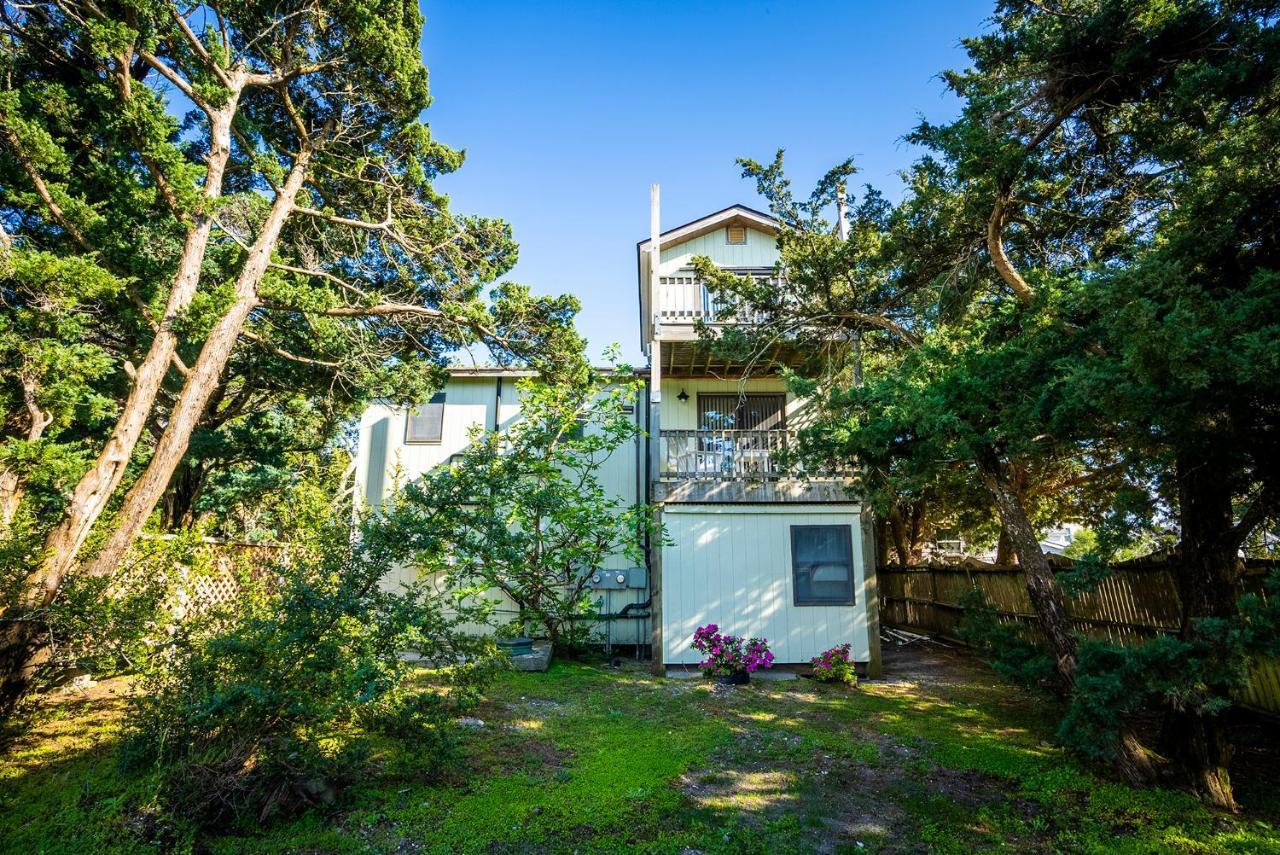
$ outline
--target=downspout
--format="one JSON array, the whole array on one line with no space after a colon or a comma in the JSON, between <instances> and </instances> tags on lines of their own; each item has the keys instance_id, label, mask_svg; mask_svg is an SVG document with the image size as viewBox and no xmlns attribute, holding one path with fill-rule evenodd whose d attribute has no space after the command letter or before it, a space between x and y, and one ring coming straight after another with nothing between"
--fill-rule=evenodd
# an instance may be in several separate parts
<instances>
[{"instance_id":1,"label":"downspout","mask_svg":"<svg viewBox=\"0 0 1280 855\"><path fill-rule=\"evenodd\" d=\"M503 378L500 374L496 379L495 390L495 398L493 422L493 431L496 433L500 428L500 409L502 401L503 387Z\"/></svg>"}]
</instances>

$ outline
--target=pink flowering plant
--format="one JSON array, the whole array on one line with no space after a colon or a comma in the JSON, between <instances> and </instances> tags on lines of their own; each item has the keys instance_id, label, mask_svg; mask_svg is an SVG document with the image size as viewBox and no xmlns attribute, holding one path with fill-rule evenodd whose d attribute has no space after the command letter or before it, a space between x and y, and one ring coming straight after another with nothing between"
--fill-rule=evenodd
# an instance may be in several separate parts
<instances>
[{"instance_id":1,"label":"pink flowering plant","mask_svg":"<svg viewBox=\"0 0 1280 855\"><path fill-rule=\"evenodd\" d=\"M710 624L696 629L693 638L693 647L706 655L698 666L708 676L729 676L744 672L748 673L772 667L774 656L767 646L767 639L754 637L749 639L721 633L717 624Z\"/></svg>"},{"instance_id":2,"label":"pink flowering plant","mask_svg":"<svg viewBox=\"0 0 1280 855\"><path fill-rule=\"evenodd\" d=\"M819 656L811 658L814 679L825 682L837 682L849 685L857 685L857 678L853 664L850 659L851 647L850 643L846 643L827 650Z\"/></svg>"}]
</instances>

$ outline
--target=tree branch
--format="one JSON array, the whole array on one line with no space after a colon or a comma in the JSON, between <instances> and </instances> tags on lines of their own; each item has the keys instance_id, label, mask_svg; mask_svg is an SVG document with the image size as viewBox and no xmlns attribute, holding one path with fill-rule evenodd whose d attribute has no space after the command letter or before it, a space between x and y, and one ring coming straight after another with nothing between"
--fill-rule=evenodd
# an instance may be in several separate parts
<instances>
[{"instance_id":1,"label":"tree branch","mask_svg":"<svg viewBox=\"0 0 1280 855\"><path fill-rule=\"evenodd\" d=\"M300 356L285 350L271 343L264 338L247 329L242 329L239 334L257 343L270 352L285 359L303 364L330 369L337 369L341 367L341 363L321 360Z\"/></svg>"}]
</instances>

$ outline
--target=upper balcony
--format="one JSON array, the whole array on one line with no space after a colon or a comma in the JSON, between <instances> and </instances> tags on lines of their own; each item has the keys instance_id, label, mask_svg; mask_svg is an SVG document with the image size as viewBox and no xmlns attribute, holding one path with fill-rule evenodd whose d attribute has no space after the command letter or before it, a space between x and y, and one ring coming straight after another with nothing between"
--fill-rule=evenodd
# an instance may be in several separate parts
<instances>
[{"instance_id":1,"label":"upper balcony","mask_svg":"<svg viewBox=\"0 0 1280 855\"><path fill-rule=\"evenodd\" d=\"M720 295L713 295L691 269L659 277L655 305L655 320L660 329L661 337L667 339L696 339L696 324L700 322L713 325L729 323L759 323L763 318L743 309L741 304ZM780 286L784 282L770 269L735 269L731 272Z\"/></svg>"},{"instance_id":2,"label":"upper balcony","mask_svg":"<svg viewBox=\"0 0 1280 855\"><path fill-rule=\"evenodd\" d=\"M641 344L647 354L656 338L691 340L696 338L695 323L699 320L709 323L724 323L723 306L714 305L693 271L693 259L706 258L721 268L755 276L772 277L779 258L777 245L780 224L769 215L741 205L735 205L657 234L657 211L655 206L650 238L637 243L637 257Z\"/></svg>"}]
</instances>

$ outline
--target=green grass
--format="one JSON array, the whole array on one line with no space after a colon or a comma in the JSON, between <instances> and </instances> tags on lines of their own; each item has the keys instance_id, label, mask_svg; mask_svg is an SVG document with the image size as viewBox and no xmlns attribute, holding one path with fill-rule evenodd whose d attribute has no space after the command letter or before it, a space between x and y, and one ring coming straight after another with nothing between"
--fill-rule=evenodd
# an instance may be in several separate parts
<instances>
[{"instance_id":1,"label":"green grass","mask_svg":"<svg viewBox=\"0 0 1280 855\"><path fill-rule=\"evenodd\" d=\"M866 852L924 846L931 851L1280 852L1280 831L1265 820L1276 807L1258 795L1262 809L1242 818L1216 816L1183 792L1136 791L1094 775L1051 744L1054 710L972 664L960 663L959 676L939 685L869 684L857 690L818 687L807 681L763 683L723 692L697 681L659 680L638 669L618 671L581 664L555 664L547 674L506 674L478 714L487 725L463 732L460 764L444 781L429 778L410 744L387 742L376 774L348 792L341 806L242 835L197 839L180 822L162 830L163 847L142 844L156 822L145 809L149 782L122 779L113 758L121 708L108 698L57 703L0 761L0 853L87 852L99 854L168 848L231 852L679 852L687 848L707 853Z\"/></svg>"}]
</instances>

